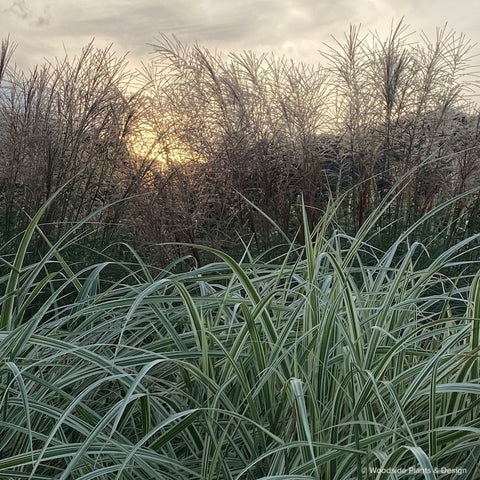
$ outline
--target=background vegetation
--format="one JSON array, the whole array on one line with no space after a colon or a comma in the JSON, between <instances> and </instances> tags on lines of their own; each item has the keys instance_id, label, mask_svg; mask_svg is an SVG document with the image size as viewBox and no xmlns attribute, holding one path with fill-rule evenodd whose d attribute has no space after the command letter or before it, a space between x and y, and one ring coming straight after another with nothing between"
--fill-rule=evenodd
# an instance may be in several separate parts
<instances>
[{"instance_id":1,"label":"background vegetation","mask_svg":"<svg viewBox=\"0 0 480 480\"><path fill-rule=\"evenodd\" d=\"M414 38L403 21L384 40L372 34L364 36L353 26L343 40L322 52L322 64L307 65L267 55L212 53L198 46L187 46L169 38L160 38L154 46L155 54L143 73L128 72L126 58L116 56L111 49L98 50L89 44L78 58L58 60L27 73L11 68L12 47L2 42L0 97L0 234L5 243L21 230L47 198L69 179L70 187L50 205L44 219L53 234L102 205L137 194L127 207L121 203L104 212L91 244L101 248L115 238L128 238L155 263L165 264L179 254L192 253L199 263L202 254L196 249L151 246L165 242L201 243L230 250L252 236L258 252L280 241L275 229L245 198L273 219L291 239L299 228L298 204L305 202L311 228L321 217L330 198L349 192L337 215L342 227L353 234L396 181L418 165L424 164L398 193L379 225L392 225L389 231L392 239L436 205L478 184L479 110L468 98L477 86L471 43L462 36L439 28L436 39ZM425 236L443 232L443 248L478 228L479 195L460 201L425 231Z\"/></svg>"}]
</instances>

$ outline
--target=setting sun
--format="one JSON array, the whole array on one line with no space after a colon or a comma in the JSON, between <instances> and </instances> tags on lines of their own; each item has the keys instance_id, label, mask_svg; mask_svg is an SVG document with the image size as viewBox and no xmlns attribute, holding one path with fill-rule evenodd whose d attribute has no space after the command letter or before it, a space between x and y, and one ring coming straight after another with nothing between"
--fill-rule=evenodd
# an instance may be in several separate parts
<instances>
[{"instance_id":1,"label":"setting sun","mask_svg":"<svg viewBox=\"0 0 480 480\"><path fill-rule=\"evenodd\" d=\"M199 154L195 154L189 146L183 143L176 137L159 134L153 131L151 127L147 125L140 125L136 132L130 134L127 143L127 147L130 153L136 157L141 159L152 160L165 164L174 163L185 163L194 159L198 162L202 162L206 160Z\"/></svg>"},{"instance_id":2,"label":"setting sun","mask_svg":"<svg viewBox=\"0 0 480 480\"><path fill-rule=\"evenodd\" d=\"M162 162L166 162L166 154L164 142L159 141L159 136L148 127L142 126L138 130L129 136L127 143L129 151L137 157L155 160Z\"/></svg>"}]
</instances>

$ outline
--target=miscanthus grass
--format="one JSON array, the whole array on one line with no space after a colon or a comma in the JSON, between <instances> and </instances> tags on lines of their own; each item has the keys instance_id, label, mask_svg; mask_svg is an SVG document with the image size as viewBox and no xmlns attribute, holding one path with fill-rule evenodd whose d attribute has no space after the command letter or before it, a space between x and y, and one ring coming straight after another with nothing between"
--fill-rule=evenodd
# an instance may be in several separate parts
<instances>
[{"instance_id":1,"label":"miscanthus grass","mask_svg":"<svg viewBox=\"0 0 480 480\"><path fill-rule=\"evenodd\" d=\"M428 258L428 249L415 239L418 222L383 251L372 247L367 239L384 207L380 206L354 238L334 228L334 205L312 233L305 224L306 245L299 249L292 244L286 253L272 260L252 259L247 248L241 262L212 249L219 261L181 274L168 269L152 272L137 255L135 264L106 260L77 272L61 256L66 246L75 239L77 226L55 243L38 263L25 264L26 253L43 211L36 216L25 233L14 258L2 258L0 332L0 479L236 479L290 479L479 478L480 440L480 278L474 263L463 261L479 247L479 235L467 238L435 258Z\"/></svg>"}]
</instances>

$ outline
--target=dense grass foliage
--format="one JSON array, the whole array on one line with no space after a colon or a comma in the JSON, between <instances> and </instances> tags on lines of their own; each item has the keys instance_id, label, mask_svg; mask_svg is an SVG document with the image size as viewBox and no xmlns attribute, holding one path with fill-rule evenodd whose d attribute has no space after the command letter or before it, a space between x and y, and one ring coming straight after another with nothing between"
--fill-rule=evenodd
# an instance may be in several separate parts
<instances>
[{"instance_id":1,"label":"dense grass foliage","mask_svg":"<svg viewBox=\"0 0 480 480\"><path fill-rule=\"evenodd\" d=\"M160 271L149 268L137 257L134 263L106 260L77 272L62 258L64 248L75 239L75 228L53 245L39 262L25 265L24 259L43 211L33 219L14 258L2 257L0 337L0 478L62 479L356 479L393 478L392 469L402 478L453 478L446 469L461 469L458 478L477 478L480 453L480 397L479 374L480 318L480 274L471 274L479 268L463 260L478 249L480 235L467 238L435 258L428 258L427 248L415 240L416 224L383 251L369 245L368 238L382 209L376 211L354 238L335 228L333 206L313 232L308 231L305 210L305 246L299 249L292 243L283 254L268 261L250 257L248 247L239 262L220 251L209 250L219 261L181 274L174 266ZM422 470L416 477L409 472L410 467Z\"/></svg>"}]
</instances>

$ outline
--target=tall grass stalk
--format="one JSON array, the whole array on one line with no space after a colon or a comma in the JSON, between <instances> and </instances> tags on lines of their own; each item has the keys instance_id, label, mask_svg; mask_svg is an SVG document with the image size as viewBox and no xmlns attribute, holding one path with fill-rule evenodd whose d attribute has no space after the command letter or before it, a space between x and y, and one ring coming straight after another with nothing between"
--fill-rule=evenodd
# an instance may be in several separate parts
<instances>
[{"instance_id":1,"label":"tall grass stalk","mask_svg":"<svg viewBox=\"0 0 480 480\"><path fill-rule=\"evenodd\" d=\"M388 469L396 469L398 478L413 478L408 469L417 468L425 479L448 478L440 469L462 469L460 478L477 478L480 450L479 322L480 276L465 271L464 258L478 248L479 235L469 237L432 260L420 241L409 242L420 222L382 252L367 242L381 212L375 211L356 237L345 235L333 222L335 204L311 232L303 209L306 244L301 248L291 243L286 254L271 261L252 258L248 250L240 262L225 253L209 248L219 261L184 273L151 270L136 253L134 263L107 261L77 271L62 258L61 251L75 236L75 228L52 246L36 265L22 264L42 211L33 219L13 263L2 261L2 310L0 340L0 478L61 479L312 479L393 478Z\"/></svg>"}]
</instances>

